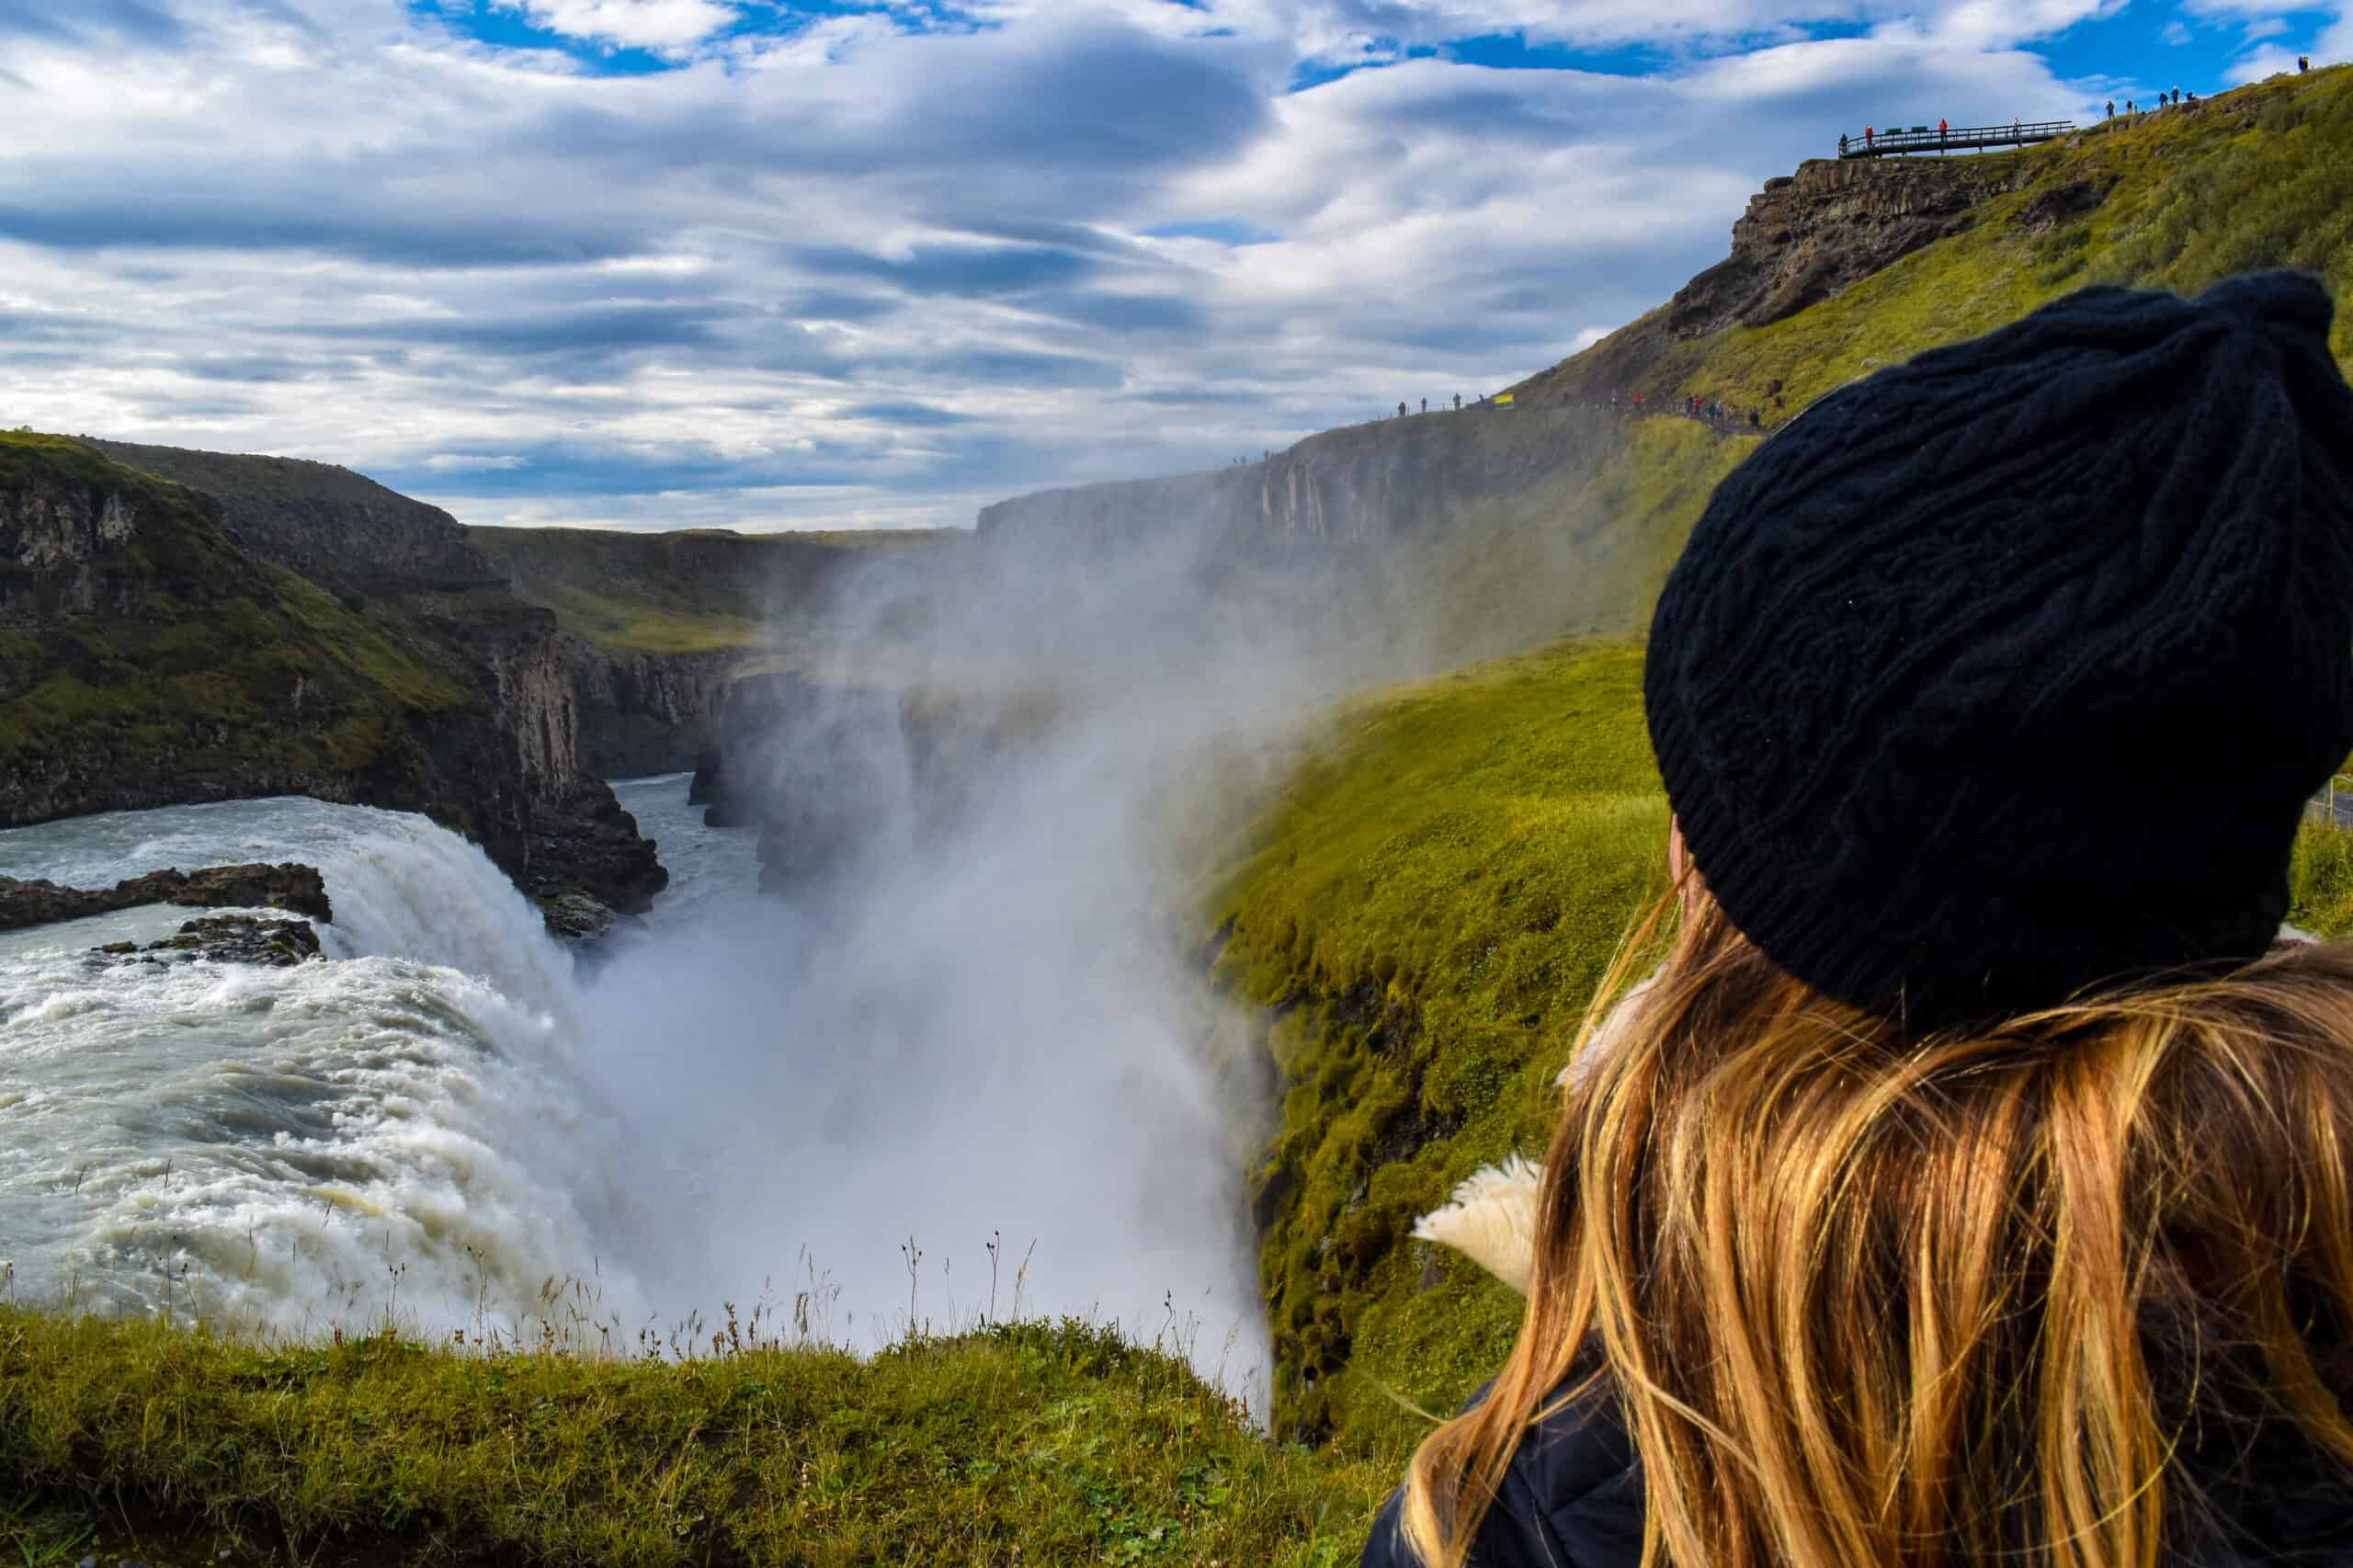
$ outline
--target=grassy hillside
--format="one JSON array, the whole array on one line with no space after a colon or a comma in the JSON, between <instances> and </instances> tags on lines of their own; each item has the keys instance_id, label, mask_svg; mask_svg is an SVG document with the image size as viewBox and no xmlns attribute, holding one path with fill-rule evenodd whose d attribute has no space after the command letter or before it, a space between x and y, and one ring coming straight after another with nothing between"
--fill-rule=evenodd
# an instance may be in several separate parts
<instances>
[{"instance_id":1,"label":"grassy hillside","mask_svg":"<svg viewBox=\"0 0 2353 1568\"><path fill-rule=\"evenodd\" d=\"M1667 814L1642 721L1638 648L1574 642L1362 699L1336 718L1334 743L1302 772L1265 820L1217 904L1227 932L1217 970L1240 995L1268 1009L1266 1041L1283 1083L1282 1128L1252 1176L1266 1227L1260 1264L1277 1357L1276 1427L1360 1456L1395 1451L1421 1428L1399 1400L1449 1412L1496 1369L1518 1322L1518 1298L1460 1258L1408 1238L1413 1219L1440 1205L1458 1180L1512 1149L1540 1155L1559 1103L1553 1085L1601 971L1640 903L1663 887ZM2353 934L2353 834L2311 823L2295 851L2291 920L2325 937Z\"/></svg>"},{"instance_id":2,"label":"grassy hillside","mask_svg":"<svg viewBox=\"0 0 2353 1568\"><path fill-rule=\"evenodd\" d=\"M1550 1092L1594 986L1635 905L1660 885L1666 814L1639 712L1640 652L1624 646L1570 644L1364 699L1341 718L1336 744L1290 787L1220 899L1228 935L1218 971L1242 995L1271 1010L1267 1041L1284 1083L1281 1131L1253 1177L1265 1229L1261 1263L1278 1365L1277 1429L1310 1438L1342 1437L1352 1453L1392 1446L1415 1427L1390 1394L1449 1410L1495 1369L1518 1322L1518 1299L1467 1264L1405 1239L1414 1218L1440 1205L1455 1182L1513 1147L1539 1147L1553 1105Z\"/></svg>"},{"instance_id":3,"label":"grassy hillside","mask_svg":"<svg viewBox=\"0 0 2353 1568\"><path fill-rule=\"evenodd\" d=\"M867 1361L833 1351L749 1345L730 1323L696 1358L585 1359L560 1353L459 1352L386 1335L299 1346L233 1343L185 1326L73 1319L0 1309L0 1548L28 1562L70 1562L99 1550L157 1563L429 1563L664 1564L1214 1563L1324 1568L1353 1562L1403 1456L1351 1464L1266 1440L1180 1361L1081 1323L1001 1324L951 1338L910 1340Z\"/></svg>"},{"instance_id":4,"label":"grassy hillside","mask_svg":"<svg viewBox=\"0 0 2353 1568\"><path fill-rule=\"evenodd\" d=\"M1777 322L1677 341L1639 322L1616 336L1640 338L1649 369L1631 380L1664 401L1696 394L1786 417L1836 386L1928 348L1984 333L2074 289L2103 282L2194 293L2234 272L2288 266L2317 273L2342 301L2353 288L2353 65L2244 86L2188 108L2101 123L2065 142L1950 163L2013 169L2017 187L1972 209L1964 232L1919 250L1826 301ZM1623 344L1608 339L1523 385L1539 393L1582 385L1591 367L1622 362ZM2353 312L2340 311L2331 338L2339 362L2353 367Z\"/></svg>"},{"instance_id":5,"label":"grassy hillside","mask_svg":"<svg viewBox=\"0 0 2353 1568\"><path fill-rule=\"evenodd\" d=\"M17 786L34 804L51 771L133 780L158 768L184 775L246 774L288 787L360 772L406 773L418 767L407 733L410 717L467 706L472 698L429 653L387 624L291 573L243 552L223 534L208 502L177 485L119 467L86 445L63 437L0 433L0 494L40 507L87 497L118 497L136 519L129 535L99 551L76 574L54 566L17 573L0 615L0 759L16 759ZM112 613L76 613L69 603L46 601L68 581Z\"/></svg>"},{"instance_id":6,"label":"grassy hillside","mask_svg":"<svg viewBox=\"0 0 2353 1568\"><path fill-rule=\"evenodd\" d=\"M563 630L619 654L683 654L733 649L752 651L789 644L797 628L823 608L826 587L844 571L864 562L965 536L946 530L823 531L750 535L718 528L642 533L591 529L475 527L466 532L506 570L522 597L554 610Z\"/></svg>"}]
</instances>

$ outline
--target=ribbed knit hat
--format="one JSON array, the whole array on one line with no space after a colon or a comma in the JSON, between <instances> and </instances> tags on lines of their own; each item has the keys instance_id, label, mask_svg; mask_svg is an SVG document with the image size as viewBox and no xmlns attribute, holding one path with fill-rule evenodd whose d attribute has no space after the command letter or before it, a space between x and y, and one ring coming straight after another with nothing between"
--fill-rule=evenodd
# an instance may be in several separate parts
<instances>
[{"instance_id":1,"label":"ribbed knit hat","mask_svg":"<svg viewBox=\"0 0 2353 1568\"><path fill-rule=\"evenodd\" d=\"M2184 965L2245 960L2265 951L2287 910L2289 858L2303 804L2353 745L2353 396L2329 353L2329 296L2307 277L2274 272L2229 279L2192 302L2164 293L2087 288L1984 337L1934 351L1829 394L1765 444L1719 486L1665 585L1651 630L1644 679L1646 718L1666 790L1697 869L1734 925L1776 962L1824 994L1921 1029L1984 1023L2061 1002L2083 988Z\"/></svg>"}]
</instances>

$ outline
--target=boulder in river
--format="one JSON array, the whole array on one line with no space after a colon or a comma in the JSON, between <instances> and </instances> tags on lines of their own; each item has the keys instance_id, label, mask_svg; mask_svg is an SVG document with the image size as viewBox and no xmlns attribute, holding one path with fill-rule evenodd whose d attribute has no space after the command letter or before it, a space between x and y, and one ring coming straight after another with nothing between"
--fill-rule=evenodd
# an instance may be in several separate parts
<instances>
[{"instance_id":1,"label":"boulder in river","mask_svg":"<svg viewBox=\"0 0 2353 1568\"><path fill-rule=\"evenodd\" d=\"M189 874L171 869L121 881L110 889L83 890L40 880L24 881L0 875L0 930L48 924L153 903L166 903L195 907L270 907L323 920L333 920L332 906L318 869L296 863L256 864L203 869Z\"/></svg>"},{"instance_id":2,"label":"boulder in river","mask_svg":"<svg viewBox=\"0 0 2353 1568\"><path fill-rule=\"evenodd\" d=\"M567 893L542 900L540 904L544 922L550 933L560 939L579 944L594 943L607 936L618 917L614 909L583 893Z\"/></svg>"},{"instance_id":3,"label":"boulder in river","mask_svg":"<svg viewBox=\"0 0 2353 1568\"><path fill-rule=\"evenodd\" d=\"M111 943L95 950L104 954L159 962L177 958L194 958L286 968L323 956L318 937L307 920L269 920L244 913L201 917L184 923L176 936L143 946L130 942Z\"/></svg>"}]
</instances>

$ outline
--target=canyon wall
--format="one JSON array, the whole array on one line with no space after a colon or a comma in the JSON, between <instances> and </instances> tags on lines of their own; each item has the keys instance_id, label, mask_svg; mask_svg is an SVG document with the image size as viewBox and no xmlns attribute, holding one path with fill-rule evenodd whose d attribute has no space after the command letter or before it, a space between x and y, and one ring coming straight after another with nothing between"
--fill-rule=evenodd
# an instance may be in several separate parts
<instances>
[{"instance_id":1,"label":"canyon wall","mask_svg":"<svg viewBox=\"0 0 2353 1568\"><path fill-rule=\"evenodd\" d=\"M442 515L329 465L124 447L136 469L78 441L18 434L0 445L0 826L99 811L291 792L420 812L473 837L527 892L541 898L582 891L620 910L643 908L666 880L649 844L602 783L580 770L576 700L552 615L507 593L494 566ZM178 472L202 479L213 492L174 482Z\"/></svg>"}]
</instances>

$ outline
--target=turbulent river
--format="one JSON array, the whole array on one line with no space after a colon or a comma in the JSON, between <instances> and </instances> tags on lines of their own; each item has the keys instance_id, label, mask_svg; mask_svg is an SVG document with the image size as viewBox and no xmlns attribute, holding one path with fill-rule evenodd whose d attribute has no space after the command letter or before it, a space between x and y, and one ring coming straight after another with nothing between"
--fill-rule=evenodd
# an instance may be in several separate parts
<instances>
[{"instance_id":1,"label":"turbulent river","mask_svg":"<svg viewBox=\"0 0 2353 1568\"><path fill-rule=\"evenodd\" d=\"M992 1019L995 982L958 1004L952 953L927 954L921 910L892 919L893 960L878 967L756 890L750 835L703 827L682 775L616 786L673 872L672 891L587 966L546 935L535 910L476 847L420 817L292 798L93 816L0 833L0 872L90 887L160 868L296 859L321 869L335 914L318 928L329 960L275 969L200 960L157 964L94 956L100 943L160 938L198 911L152 907L0 936L0 1301L187 1312L293 1334L398 1319L428 1334L466 1327L628 1344L767 1298L772 1324L870 1346L914 1324L947 1328L1023 1307L1113 1317L1145 1339L1174 1325L1205 1371L1249 1392L1264 1350L1222 1154L1183 1131L1209 1108L1105 1040L1030 1051L988 1046L1056 1021L1017 987L1012 1017ZM1165 1134L1172 1157L1140 1162Z\"/></svg>"}]
</instances>

